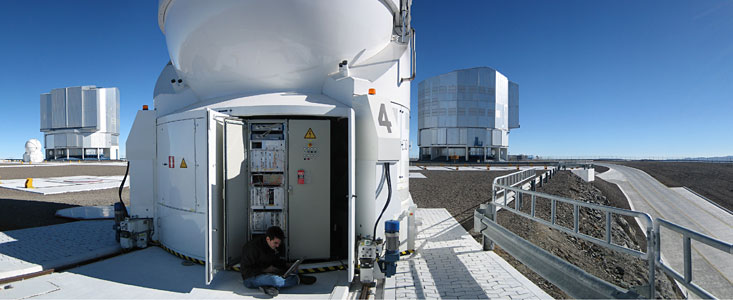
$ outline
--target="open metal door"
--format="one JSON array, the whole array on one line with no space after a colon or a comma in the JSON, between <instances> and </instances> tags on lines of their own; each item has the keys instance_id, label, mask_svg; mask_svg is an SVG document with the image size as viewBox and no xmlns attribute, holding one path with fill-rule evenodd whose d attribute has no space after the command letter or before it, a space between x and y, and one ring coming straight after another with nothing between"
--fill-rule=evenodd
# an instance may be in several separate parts
<instances>
[{"instance_id":1,"label":"open metal door","mask_svg":"<svg viewBox=\"0 0 733 300\"><path fill-rule=\"evenodd\" d=\"M225 119L223 126L223 147L222 151L223 161L223 197L225 213L223 222L224 228L224 254L226 267L238 263L241 257L241 250L249 235L248 230L248 186L246 140L247 135L244 124L241 120L231 119Z\"/></svg>"},{"instance_id":2,"label":"open metal door","mask_svg":"<svg viewBox=\"0 0 733 300\"><path fill-rule=\"evenodd\" d=\"M356 139L355 137L356 125L355 112L351 108L349 117L348 134L348 172L349 176L348 207L349 211L348 220L348 255L349 265L347 279L350 284L355 277L356 257L356 215L355 211L356 207L356 177L355 164L356 166L355 143Z\"/></svg>"},{"instance_id":3,"label":"open metal door","mask_svg":"<svg viewBox=\"0 0 733 300\"><path fill-rule=\"evenodd\" d=\"M223 126L226 115L206 109L207 154L207 182L206 186L207 192L207 216L206 247L205 268L207 285L211 283L216 273L225 268L224 243L224 204L222 194L223 181L222 170Z\"/></svg>"}]
</instances>

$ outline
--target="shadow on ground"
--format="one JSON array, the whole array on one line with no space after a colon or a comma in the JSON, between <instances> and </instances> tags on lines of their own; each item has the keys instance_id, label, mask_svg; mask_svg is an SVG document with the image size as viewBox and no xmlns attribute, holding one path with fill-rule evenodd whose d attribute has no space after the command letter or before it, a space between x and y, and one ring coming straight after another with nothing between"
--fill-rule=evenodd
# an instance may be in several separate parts
<instances>
[{"instance_id":1,"label":"shadow on ground","mask_svg":"<svg viewBox=\"0 0 733 300\"><path fill-rule=\"evenodd\" d=\"M5 231L58 224L76 221L68 219L55 217L55 212L60 209L75 207L79 205L73 205L60 203L36 201L25 200L7 199L0 199L0 231Z\"/></svg>"}]
</instances>

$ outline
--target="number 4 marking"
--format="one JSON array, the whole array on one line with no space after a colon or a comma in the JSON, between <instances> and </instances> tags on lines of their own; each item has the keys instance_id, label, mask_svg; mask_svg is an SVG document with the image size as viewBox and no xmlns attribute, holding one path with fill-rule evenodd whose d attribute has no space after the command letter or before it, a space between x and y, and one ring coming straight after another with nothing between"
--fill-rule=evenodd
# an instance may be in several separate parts
<instances>
[{"instance_id":1,"label":"number 4 marking","mask_svg":"<svg viewBox=\"0 0 733 300\"><path fill-rule=\"evenodd\" d=\"M385 126L389 132L387 133L391 133L391 127L392 125L388 118L385 105L383 102L380 107L379 115L378 117L378 121L380 126Z\"/></svg>"}]
</instances>

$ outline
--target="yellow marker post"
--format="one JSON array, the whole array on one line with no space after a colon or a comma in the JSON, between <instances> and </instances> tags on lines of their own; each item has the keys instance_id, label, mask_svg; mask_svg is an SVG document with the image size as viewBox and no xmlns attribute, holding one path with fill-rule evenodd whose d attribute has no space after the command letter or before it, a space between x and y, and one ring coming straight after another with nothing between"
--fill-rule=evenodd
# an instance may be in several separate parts
<instances>
[{"instance_id":1,"label":"yellow marker post","mask_svg":"<svg viewBox=\"0 0 733 300\"><path fill-rule=\"evenodd\" d=\"M36 188L33 185L33 178L27 178L25 184L25 188L32 189Z\"/></svg>"}]
</instances>

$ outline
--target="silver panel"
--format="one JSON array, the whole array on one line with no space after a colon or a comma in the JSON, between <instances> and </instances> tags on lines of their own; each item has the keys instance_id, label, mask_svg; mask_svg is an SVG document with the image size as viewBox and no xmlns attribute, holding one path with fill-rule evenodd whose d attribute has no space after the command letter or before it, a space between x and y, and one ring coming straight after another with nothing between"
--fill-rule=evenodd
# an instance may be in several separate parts
<instances>
[{"instance_id":1,"label":"silver panel","mask_svg":"<svg viewBox=\"0 0 733 300\"><path fill-rule=\"evenodd\" d=\"M509 128L511 129L520 128L519 117L519 89L518 84L513 82L509 81L509 90L508 94L509 98Z\"/></svg>"},{"instance_id":2,"label":"silver panel","mask_svg":"<svg viewBox=\"0 0 733 300\"><path fill-rule=\"evenodd\" d=\"M43 131L48 130L52 128L52 97L50 93L40 94L40 115L41 113L40 120L40 130Z\"/></svg>"},{"instance_id":3,"label":"silver panel","mask_svg":"<svg viewBox=\"0 0 733 300\"><path fill-rule=\"evenodd\" d=\"M99 126L98 120L99 114L98 110L99 104L98 106L97 89L88 89L83 91L83 111L84 111L82 123L82 127L88 128L92 128L98 130Z\"/></svg>"},{"instance_id":4,"label":"silver panel","mask_svg":"<svg viewBox=\"0 0 733 300\"><path fill-rule=\"evenodd\" d=\"M318 259L319 258L330 258L330 175L330 143L330 122L326 120L290 120L288 126L289 130L288 139L289 184L292 189L288 201L289 215L288 213L289 229L290 257ZM303 171L303 181L299 181L299 170ZM307 138L310 129L316 138Z\"/></svg>"},{"instance_id":5,"label":"silver panel","mask_svg":"<svg viewBox=\"0 0 733 300\"><path fill-rule=\"evenodd\" d=\"M446 143L450 145L455 145L459 144L459 128L447 128L446 131Z\"/></svg>"},{"instance_id":6,"label":"silver panel","mask_svg":"<svg viewBox=\"0 0 733 300\"><path fill-rule=\"evenodd\" d=\"M82 92L82 87L71 87L66 89L67 101L67 126L70 128L81 128L82 126L83 113Z\"/></svg>"},{"instance_id":7,"label":"silver panel","mask_svg":"<svg viewBox=\"0 0 733 300\"><path fill-rule=\"evenodd\" d=\"M52 98L52 122L51 127L54 129L63 128L67 128L66 113L66 89L61 88L52 90L51 94Z\"/></svg>"}]
</instances>

